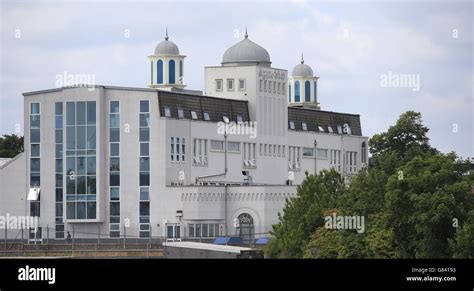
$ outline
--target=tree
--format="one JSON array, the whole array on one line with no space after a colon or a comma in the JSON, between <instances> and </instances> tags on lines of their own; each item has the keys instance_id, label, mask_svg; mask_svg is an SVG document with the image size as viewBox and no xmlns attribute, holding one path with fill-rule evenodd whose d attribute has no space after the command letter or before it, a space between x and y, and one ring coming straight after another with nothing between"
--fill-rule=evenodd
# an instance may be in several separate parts
<instances>
[{"instance_id":1,"label":"tree","mask_svg":"<svg viewBox=\"0 0 474 291\"><path fill-rule=\"evenodd\" d=\"M14 134L10 134L12 135L6 135L0 136L0 157L5 158L12 158L24 151L24 138L16 135Z\"/></svg>"},{"instance_id":2,"label":"tree","mask_svg":"<svg viewBox=\"0 0 474 291\"><path fill-rule=\"evenodd\" d=\"M319 175L308 175L306 172L306 178L303 182L297 189L297 197L287 200L283 211L283 215L279 214L279 222L273 226L272 233L275 237L265 249L266 253L269 257L303 258L304 245L311 235L318 227L323 226L324 220L322 213L324 209L336 208L338 199L345 190L345 186L342 176L334 170L323 170Z\"/></svg>"},{"instance_id":3,"label":"tree","mask_svg":"<svg viewBox=\"0 0 474 291\"><path fill-rule=\"evenodd\" d=\"M474 210L469 212L468 218L465 224L457 230L455 237L449 241L451 250L454 258L463 258L474 259Z\"/></svg>"}]
</instances>

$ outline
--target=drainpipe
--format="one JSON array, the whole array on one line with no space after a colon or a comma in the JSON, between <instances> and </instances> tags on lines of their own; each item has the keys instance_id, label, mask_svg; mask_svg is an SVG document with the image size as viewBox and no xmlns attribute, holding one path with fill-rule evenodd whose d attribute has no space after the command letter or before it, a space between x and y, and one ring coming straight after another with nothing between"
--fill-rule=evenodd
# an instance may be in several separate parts
<instances>
[{"instance_id":1,"label":"drainpipe","mask_svg":"<svg viewBox=\"0 0 474 291\"><path fill-rule=\"evenodd\" d=\"M314 167L314 175L318 174L317 173L317 141L315 138L314 143L314 160L315 158Z\"/></svg>"}]
</instances>

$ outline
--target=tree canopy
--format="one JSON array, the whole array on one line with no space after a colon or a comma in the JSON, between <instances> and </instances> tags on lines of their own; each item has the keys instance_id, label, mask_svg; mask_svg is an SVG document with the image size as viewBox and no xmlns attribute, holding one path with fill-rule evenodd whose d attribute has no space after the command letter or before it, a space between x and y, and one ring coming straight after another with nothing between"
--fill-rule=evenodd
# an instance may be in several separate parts
<instances>
[{"instance_id":1,"label":"tree canopy","mask_svg":"<svg viewBox=\"0 0 474 291\"><path fill-rule=\"evenodd\" d=\"M23 137L18 136L14 134L10 134L12 135L6 135L0 136L0 158L12 158L24 151L24 141Z\"/></svg>"},{"instance_id":2,"label":"tree canopy","mask_svg":"<svg viewBox=\"0 0 474 291\"><path fill-rule=\"evenodd\" d=\"M362 171L352 178L349 185L345 185L342 176L334 170L324 171L316 175L307 175L306 180L297 188L298 195L287 202L277 224L273 226L273 239L265 249L267 257L279 258L474 258L474 196L472 192L474 173L469 174L469 162L460 160L454 153L443 154L430 146L427 134L429 129L423 125L420 113L409 111L401 115L395 125L389 127L388 131L373 136L369 141L371 160L367 171ZM363 216L365 220L365 232L359 233L354 230L334 230L324 228L324 217L333 213L350 216Z\"/></svg>"}]
</instances>

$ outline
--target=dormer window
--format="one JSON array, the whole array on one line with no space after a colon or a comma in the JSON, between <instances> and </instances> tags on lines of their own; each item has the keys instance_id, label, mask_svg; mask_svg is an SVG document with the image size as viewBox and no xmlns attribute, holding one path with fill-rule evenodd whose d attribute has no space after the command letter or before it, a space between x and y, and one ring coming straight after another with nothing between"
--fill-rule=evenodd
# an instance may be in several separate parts
<instances>
[{"instance_id":1,"label":"dormer window","mask_svg":"<svg viewBox=\"0 0 474 291\"><path fill-rule=\"evenodd\" d=\"M166 106L164 107L165 117L171 117L171 114L170 107Z\"/></svg>"},{"instance_id":2,"label":"dormer window","mask_svg":"<svg viewBox=\"0 0 474 291\"><path fill-rule=\"evenodd\" d=\"M210 121L210 116L208 112L203 112L203 117L205 121Z\"/></svg>"},{"instance_id":3,"label":"dormer window","mask_svg":"<svg viewBox=\"0 0 474 291\"><path fill-rule=\"evenodd\" d=\"M342 134L343 132L342 131L342 127L343 126L339 125L338 124L337 129L338 134Z\"/></svg>"},{"instance_id":4,"label":"dormer window","mask_svg":"<svg viewBox=\"0 0 474 291\"><path fill-rule=\"evenodd\" d=\"M333 128L330 126L328 126L328 132L330 133L334 133Z\"/></svg>"},{"instance_id":5,"label":"dormer window","mask_svg":"<svg viewBox=\"0 0 474 291\"><path fill-rule=\"evenodd\" d=\"M302 122L302 127L303 131L307 131L308 130L307 127L307 123L306 122Z\"/></svg>"},{"instance_id":6,"label":"dormer window","mask_svg":"<svg viewBox=\"0 0 474 291\"><path fill-rule=\"evenodd\" d=\"M295 125L293 121L291 121L289 122L290 128L291 130L295 130Z\"/></svg>"},{"instance_id":7,"label":"dormer window","mask_svg":"<svg viewBox=\"0 0 474 291\"><path fill-rule=\"evenodd\" d=\"M184 119L184 112L182 108L178 108L178 118L180 119Z\"/></svg>"},{"instance_id":8,"label":"dormer window","mask_svg":"<svg viewBox=\"0 0 474 291\"><path fill-rule=\"evenodd\" d=\"M237 115L236 117L237 123L242 123L243 121L243 119L241 115Z\"/></svg>"},{"instance_id":9,"label":"dormer window","mask_svg":"<svg viewBox=\"0 0 474 291\"><path fill-rule=\"evenodd\" d=\"M325 132L324 128L322 126L318 126L319 133L320 132Z\"/></svg>"},{"instance_id":10,"label":"dormer window","mask_svg":"<svg viewBox=\"0 0 474 291\"><path fill-rule=\"evenodd\" d=\"M191 111L191 116L193 120L197 120L198 116L197 118L197 113L195 111Z\"/></svg>"}]
</instances>

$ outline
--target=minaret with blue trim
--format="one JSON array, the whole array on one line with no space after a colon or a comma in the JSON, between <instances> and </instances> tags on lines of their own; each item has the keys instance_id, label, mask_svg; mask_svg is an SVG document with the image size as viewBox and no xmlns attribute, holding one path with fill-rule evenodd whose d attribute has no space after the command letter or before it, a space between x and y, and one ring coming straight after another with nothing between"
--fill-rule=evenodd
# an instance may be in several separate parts
<instances>
[{"instance_id":1,"label":"minaret with blue trim","mask_svg":"<svg viewBox=\"0 0 474 291\"><path fill-rule=\"evenodd\" d=\"M321 109L317 100L317 82L319 77L315 76L311 67L304 63L304 57L302 52L301 58L301 62L293 68L291 77L289 79L289 94L288 101L289 105L294 106L298 106L311 107L317 109Z\"/></svg>"}]
</instances>

